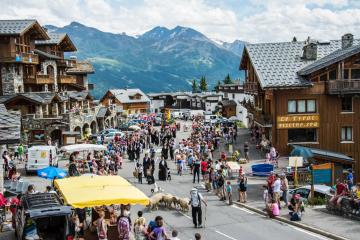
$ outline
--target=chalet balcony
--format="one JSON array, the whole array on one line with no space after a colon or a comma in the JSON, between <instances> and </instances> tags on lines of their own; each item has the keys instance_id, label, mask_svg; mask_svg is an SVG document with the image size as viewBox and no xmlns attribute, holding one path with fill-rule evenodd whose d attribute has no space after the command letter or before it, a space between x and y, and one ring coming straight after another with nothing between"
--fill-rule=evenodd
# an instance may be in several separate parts
<instances>
[{"instance_id":1,"label":"chalet balcony","mask_svg":"<svg viewBox=\"0 0 360 240\"><path fill-rule=\"evenodd\" d=\"M70 59L60 59L62 60L57 60L57 65L60 67L68 68L72 68L76 67L76 60Z\"/></svg>"},{"instance_id":2,"label":"chalet balcony","mask_svg":"<svg viewBox=\"0 0 360 240\"><path fill-rule=\"evenodd\" d=\"M77 81L76 76L68 75L58 75L58 83L63 84L77 84Z\"/></svg>"},{"instance_id":3,"label":"chalet balcony","mask_svg":"<svg viewBox=\"0 0 360 240\"><path fill-rule=\"evenodd\" d=\"M272 119L271 115L265 113L259 110L254 109L254 110L250 112L253 116L253 120L264 127L272 127Z\"/></svg>"},{"instance_id":4,"label":"chalet balcony","mask_svg":"<svg viewBox=\"0 0 360 240\"><path fill-rule=\"evenodd\" d=\"M27 84L54 84L54 78L51 76L47 74L39 74L39 73L34 76L24 76L24 83Z\"/></svg>"},{"instance_id":5,"label":"chalet balcony","mask_svg":"<svg viewBox=\"0 0 360 240\"><path fill-rule=\"evenodd\" d=\"M247 94L253 95L257 95L258 93L258 83L256 82L251 82L245 81L244 86L244 92Z\"/></svg>"},{"instance_id":6,"label":"chalet balcony","mask_svg":"<svg viewBox=\"0 0 360 240\"><path fill-rule=\"evenodd\" d=\"M28 64L37 64L39 63L39 59L38 55L31 53L21 53L11 52L10 55L6 56L0 56L0 62L7 63L12 63L16 62Z\"/></svg>"},{"instance_id":7,"label":"chalet balcony","mask_svg":"<svg viewBox=\"0 0 360 240\"><path fill-rule=\"evenodd\" d=\"M327 93L330 94L359 94L360 92L360 79L352 79L350 80L342 80L328 81L327 84Z\"/></svg>"}]
</instances>

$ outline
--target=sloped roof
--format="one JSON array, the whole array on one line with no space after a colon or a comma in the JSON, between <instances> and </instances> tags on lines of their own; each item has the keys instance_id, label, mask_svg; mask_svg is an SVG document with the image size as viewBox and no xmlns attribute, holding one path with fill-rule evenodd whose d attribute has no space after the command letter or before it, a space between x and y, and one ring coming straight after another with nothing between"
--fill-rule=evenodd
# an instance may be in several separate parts
<instances>
[{"instance_id":1,"label":"sloped roof","mask_svg":"<svg viewBox=\"0 0 360 240\"><path fill-rule=\"evenodd\" d=\"M219 103L223 106L235 106L238 104L233 100L224 100Z\"/></svg>"},{"instance_id":2,"label":"sloped roof","mask_svg":"<svg viewBox=\"0 0 360 240\"><path fill-rule=\"evenodd\" d=\"M315 61L302 59L303 51L303 47L307 44L304 42L281 42L279 43L271 43L249 44L245 44L245 49L243 53L242 62L247 53L248 55L257 75L259 79L259 82L262 88L290 88L307 87L311 86L311 82L298 75L297 72L307 66L313 63ZM326 43L317 43L317 59L318 60L340 49L341 49L341 40L332 40ZM354 45L360 44L360 40L354 40Z\"/></svg>"},{"instance_id":3,"label":"sloped roof","mask_svg":"<svg viewBox=\"0 0 360 240\"><path fill-rule=\"evenodd\" d=\"M97 113L96 117L99 118L103 118L105 117L107 112L108 112L108 108L106 107L100 107L98 112Z\"/></svg>"},{"instance_id":4,"label":"sloped roof","mask_svg":"<svg viewBox=\"0 0 360 240\"><path fill-rule=\"evenodd\" d=\"M42 40L50 39L46 32L36 20L32 19L26 19L24 20L0 20L0 35L17 36L22 35L32 28L34 27L35 31L35 34L33 35L33 39Z\"/></svg>"},{"instance_id":5,"label":"sloped roof","mask_svg":"<svg viewBox=\"0 0 360 240\"><path fill-rule=\"evenodd\" d=\"M300 75L307 75L328 66L340 61L341 61L354 55L360 53L360 45L356 45L354 46L353 46L342 49L337 50L330 54L318 60L298 71L299 76Z\"/></svg>"},{"instance_id":6,"label":"sloped roof","mask_svg":"<svg viewBox=\"0 0 360 240\"><path fill-rule=\"evenodd\" d=\"M60 57L46 52L36 49L35 48L34 53L35 53L48 59L52 59L57 60L63 59Z\"/></svg>"},{"instance_id":7,"label":"sloped roof","mask_svg":"<svg viewBox=\"0 0 360 240\"><path fill-rule=\"evenodd\" d=\"M84 100L88 97L92 98L90 97L92 96L88 93L90 92L84 91L79 91L81 92L73 91L69 92L71 91L67 92L69 97L76 100L80 101Z\"/></svg>"},{"instance_id":8,"label":"sloped roof","mask_svg":"<svg viewBox=\"0 0 360 240\"><path fill-rule=\"evenodd\" d=\"M111 89L109 90L119 102L124 103L131 103L146 102L150 102L150 100L146 94L144 93L139 89ZM141 98L139 99L130 99L130 96L133 96L137 94L141 94Z\"/></svg>"},{"instance_id":9,"label":"sloped roof","mask_svg":"<svg viewBox=\"0 0 360 240\"><path fill-rule=\"evenodd\" d=\"M4 105L0 103L0 144L9 144L16 143L20 141L20 125L21 127L20 118L20 113L19 113L12 111L8 111Z\"/></svg>"},{"instance_id":10,"label":"sloped roof","mask_svg":"<svg viewBox=\"0 0 360 240\"><path fill-rule=\"evenodd\" d=\"M67 73L72 74L83 74L94 73L94 69L92 64L90 62L82 61L77 61L76 64L76 66L67 70Z\"/></svg>"},{"instance_id":11,"label":"sloped roof","mask_svg":"<svg viewBox=\"0 0 360 240\"><path fill-rule=\"evenodd\" d=\"M68 35L65 33L48 32L48 36L51 38L48 40L41 40L35 41L35 44L38 45L59 45L61 46L63 51L69 51L69 52L77 50L75 46Z\"/></svg>"},{"instance_id":12,"label":"sloped roof","mask_svg":"<svg viewBox=\"0 0 360 240\"><path fill-rule=\"evenodd\" d=\"M33 92L29 93L19 93L10 95L0 96L0 103L4 103L4 104L13 100L17 98L24 99L26 99L37 104L46 104L51 103L52 100L55 95L55 93L47 92Z\"/></svg>"}]
</instances>

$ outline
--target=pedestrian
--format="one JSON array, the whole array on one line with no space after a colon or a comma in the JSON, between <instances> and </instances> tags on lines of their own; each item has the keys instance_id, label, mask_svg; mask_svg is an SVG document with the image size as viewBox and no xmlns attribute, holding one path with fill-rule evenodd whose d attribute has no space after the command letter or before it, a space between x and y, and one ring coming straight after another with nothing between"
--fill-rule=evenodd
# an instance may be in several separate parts
<instances>
[{"instance_id":1,"label":"pedestrian","mask_svg":"<svg viewBox=\"0 0 360 240\"><path fill-rule=\"evenodd\" d=\"M201 239L201 234L199 233L195 233L195 240L201 240L202 238Z\"/></svg>"},{"instance_id":2,"label":"pedestrian","mask_svg":"<svg viewBox=\"0 0 360 240\"><path fill-rule=\"evenodd\" d=\"M240 202L245 203L247 202L247 178L243 173L240 177L239 182L239 189L240 199L239 197Z\"/></svg>"},{"instance_id":3,"label":"pedestrian","mask_svg":"<svg viewBox=\"0 0 360 240\"><path fill-rule=\"evenodd\" d=\"M138 179L138 181L141 185L142 183L143 172L143 168L142 164L139 164L137 171Z\"/></svg>"},{"instance_id":4,"label":"pedestrian","mask_svg":"<svg viewBox=\"0 0 360 240\"><path fill-rule=\"evenodd\" d=\"M267 207L269 202L270 198L268 190L268 186L267 185L263 185L263 190L264 188L263 193L263 198L265 206L265 211Z\"/></svg>"},{"instance_id":5,"label":"pedestrian","mask_svg":"<svg viewBox=\"0 0 360 240\"><path fill-rule=\"evenodd\" d=\"M248 142L245 142L244 145L244 153L246 161L249 162L250 158L249 160L249 150L250 148Z\"/></svg>"},{"instance_id":6,"label":"pedestrian","mask_svg":"<svg viewBox=\"0 0 360 240\"><path fill-rule=\"evenodd\" d=\"M196 157L194 162L193 173L193 183L195 183L196 175L197 177L197 181L199 184L200 180L200 168L201 164L199 159L200 158Z\"/></svg>"},{"instance_id":7,"label":"pedestrian","mask_svg":"<svg viewBox=\"0 0 360 240\"><path fill-rule=\"evenodd\" d=\"M160 216L158 216L155 218L156 226L152 232L150 234L150 239L163 240L169 239L166 233L166 231L163 225L163 218Z\"/></svg>"},{"instance_id":8,"label":"pedestrian","mask_svg":"<svg viewBox=\"0 0 360 240\"><path fill-rule=\"evenodd\" d=\"M146 234L145 219L146 218L142 217L142 211L139 211L138 214L138 218L135 220L134 225L134 234L135 240L146 240Z\"/></svg>"},{"instance_id":9,"label":"pedestrian","mask_svg":"<svg viewBox=\"0 0 360 240\"><path fill-rule=\"evenodd\" d=\"M285 174L282 174L281 177L281 184L282 198L285 204L285 207L289 206L288 205L288 194L289 186L288 179L287 179Z\"/></svg>"},{"instance_id":10,"label":"pedestrian","mask_svg":"<svg viewBox=\"0 0 360 240\"><path fill-rule=\"evenodd\" d=\"M99 219L97 221L97 231L98 239L105 240L107 240L107 225L105 219L105 213L104 211L100 211L99 214Z\"/></svg>"},{"instance_id":11,"label":"pedestrian","mask_svg":"<svg viewBox=\"0 0 360 240\"><path fill-rule=\"evenodd\" d=\"M217 185L218 189L217 188L217 193L220 198L220 201L224 201L226 200L224 192L224 187L225 179L223 175L222 174L221 170L218 171Z\"/></svg>"},{"instance_id":12,"label":"pedestrian","mask_svg":"<svg viewBox=\"0 0 360 240\"><path fill-rule=\"evenodd\" d=\"M175 229L173 229L172 234L172 238L171 236L170 240L181 240L177 237L178 235L178 231Z\"/></svg>"},{"instance_id":13,"label":"pedestrian","mask_svg":"<svg viewBox=\"0 0 360 240\"><path fill-rule=\"evenodd\" d=\"M166 181L167 175L167 171L168 173L167 169L168 169L166 160L162 157L161 158L161 159L159 163L159 172L158 177L160 181Z\"/></svg>"},{"instance_id":14,"label":"pedestrian","mask_svg":"<svg viewBox=\"0 0 360 240\"><path fill-rule=\"evenodd\" d=\"M204 200L202 196L198 191L198 189L194 188L190 191L190 204L192 208L192 213L193 223L195 228L202 228L202 215L201 202L203 202L207 207L207 203Z\"/></svg>"},{"instance_id":15,"label":"pedestrian","mask_svg":"<svg viewBox=\"0 0 360 240\"><path fill-rule=\"evenodd\" d=\"M232 205L232 189L231 182L229 181L227 181L226 188L226 190L229 202L229 205Z\"/></svg>"},{"instance_id":16,"label":"pedestrian","mask_svg":"<svg viewBox=\"0 0 360 240\"><path fill-rule=\"evenodd\" d=\"M275 175L275 180L272 186L273 192L273 198L277 203L279 207L279 209L281 209L280 202L281 185L281 181L278 174Z\"/></svg>"},{"instance_id":17,"label":"pedestrian","mask_svg":"<svg viewBox=\"0 0 360 240\"><path fill-rule=\"evenodd\" d=\"M131 222L129 217L129 213L123 204L122 206L121 204L121 212L119 217L117 221L117 227L119 236L119 240L130 240L131 232Z\"/></svg>"},{"instance_id":18,"label":"pedestrian","mask_svg":"<svg viewBox=\"0 0 360 240\"><path fill-rule=\"evenodd\" d=\"M276 199L272 199L272 201L269 205L268 203L267 212L270 218L275 218L275 217L280 215L280 210L278 202L277 203Z\"/></svg>"}]
</instances>

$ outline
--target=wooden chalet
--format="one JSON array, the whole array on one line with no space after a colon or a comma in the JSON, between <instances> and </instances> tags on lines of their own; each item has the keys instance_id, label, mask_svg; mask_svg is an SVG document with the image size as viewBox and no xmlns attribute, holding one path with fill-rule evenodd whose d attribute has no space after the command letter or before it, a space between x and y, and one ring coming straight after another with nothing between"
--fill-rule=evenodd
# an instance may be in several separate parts
<instances>
[{"instance_id":1,"label":"wooden chalet","mask_svg":"<svg viewBox=\"0 0 360 240\"><path fill-rule=\"evenodd\" d=\"M100 99L100 103L104 106L108 107L112 105L116 106L121 107L124 113L129 114L144 114L149 113L150 107L150 100L146 94L139 89L111 89Z\"/></svg>"},{"instance_id":2,"label":"wooden chalet","mask_svg":"<svg viewBox=\"0 0 360 240\"><path fill-rule=\"evenodd\" d=\"M243 103L249 111L249 115L254 125L258 125L262 131L264 137L283 155L289 153L294 145L306 146L313 150L314 158L319 162L333 162L335 166L336 176L341 176L344 170L351 168L355 169L356 180L360 182L360 59L360 40L354 39L352 34L346 34L339 40L324 42L308 40L304 42L293 42L246 44L239 68L246 71L246 78L244 86L245 93L253 95L255 101L244 101Z\"/></svg>"},{"instance_id":3,"label":"wooden chalet","mask_svg":"<svg viewBox=\"0 0 360 240\"><path fill-rule=\"evenodd\" d=\"M76 58L65 59L64 52L73 52L77 50L69 36L64 33L47 32L36 20L0 20L0 102L8 109L21 111L22 116L22 130L26 136L26 142L33 143L44 143L46 138L50 138L60 144L64 143L64 135L73 136L75 132L81 135L89 128L94 134L98 128L96 118L97 110L94 106L92 97L89 92L88 74L94 73L94 69L90 63L76 60Z\"/></svg>"}]
</instances>

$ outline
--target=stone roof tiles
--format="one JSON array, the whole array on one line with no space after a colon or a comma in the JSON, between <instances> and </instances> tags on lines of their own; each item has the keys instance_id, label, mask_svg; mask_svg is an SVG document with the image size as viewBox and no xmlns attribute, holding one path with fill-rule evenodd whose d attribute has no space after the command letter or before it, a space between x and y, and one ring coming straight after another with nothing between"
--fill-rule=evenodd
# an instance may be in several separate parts
<instances>
[{"instance_id":1,"label":"stone roof tiles","mask_svg":"<svg viewBox=\"0 0 360 240\"><path fill-rule=\"evenodd\" d=\"M9 144L16 143L20 141L20 113L12 111L8 111L4 105L0 103L0 144Z\"/></svg>"}]
</instances>

